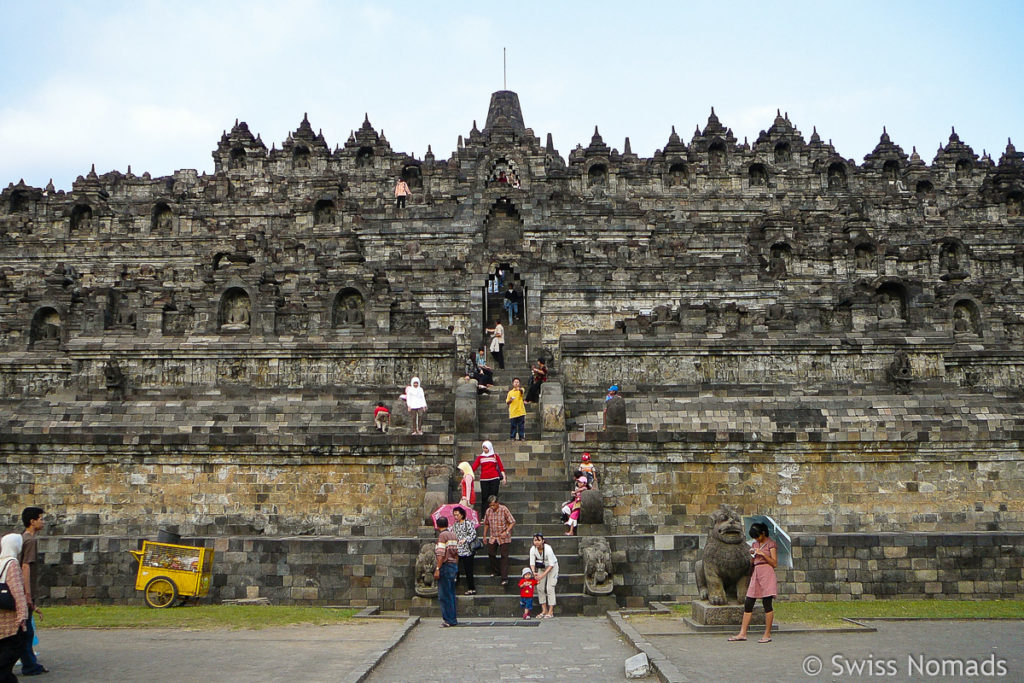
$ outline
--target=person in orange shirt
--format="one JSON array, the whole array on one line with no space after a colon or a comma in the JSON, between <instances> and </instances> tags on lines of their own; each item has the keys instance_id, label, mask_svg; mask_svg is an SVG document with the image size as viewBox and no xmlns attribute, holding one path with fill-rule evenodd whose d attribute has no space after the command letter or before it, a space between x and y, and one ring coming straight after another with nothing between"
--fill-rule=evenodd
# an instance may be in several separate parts
<instances>
[{"instance_id":1,"label":"person in orange shirt","mask_svg":"<svg viewBox=\"0 0 1024 683\"><path fill-rule=\"evenodd\" d=\"M400 178L397 182L394 192L396 199L396 208L405 208L407 197L411 196L412 192L405 180Z\"/></svg>"}]
</instances>

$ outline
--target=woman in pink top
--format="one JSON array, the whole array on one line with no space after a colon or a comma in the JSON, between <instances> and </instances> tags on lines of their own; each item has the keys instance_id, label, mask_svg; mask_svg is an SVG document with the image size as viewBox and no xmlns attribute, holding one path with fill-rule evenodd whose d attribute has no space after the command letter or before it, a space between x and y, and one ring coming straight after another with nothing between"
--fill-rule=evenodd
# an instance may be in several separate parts
<instances>
[{"instance_id":1,"label":"woman in pink top","mask_svg":"<svg viewBox=\"0 0 1024 683\"><path fill-rule=\"evenodd\" d=\"M777 564L777 547L775 542L769 538L767 526L759 521L751 525L749 535L756 540L751 549L753 572L746 595L740 633L727 639L734 642L747 640L747 635L756 599L761 598L765 612L765 632L758 642L763 643L771 642L771 631L774 617L772 602L777 593L777 581L775 571Z\"/></svg>"}]
</instances>

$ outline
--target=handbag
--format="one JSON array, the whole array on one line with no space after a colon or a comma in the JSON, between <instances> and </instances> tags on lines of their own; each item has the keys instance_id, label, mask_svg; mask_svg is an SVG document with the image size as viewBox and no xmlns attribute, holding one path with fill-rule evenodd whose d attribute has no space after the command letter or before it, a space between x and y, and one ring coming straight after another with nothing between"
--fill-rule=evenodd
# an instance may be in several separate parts
<instances>
[{"instance_id":1,"label":"handbag","mask_svg":"<svg viewBox=\"0 0 1024 683\"><path fill-rule=\"evenodd\" d=\"M16 611L17 606L13 595L10 590L9 585L5 582L0 582L0 610L9 611ZM3 573L5 574L7 567L12 560L8 560L8 564L5 565Z\"/></svg>"},{"instance_id":2,"label":"handbag","mask_svg":"<svg viewBox=\"0 0 1024 683\"><path fill-rule=\"evenodd\" d=\"M483 542L478 535L470 544L470 551L474 554L483 548Z\"/></svg>"}]
</instances>

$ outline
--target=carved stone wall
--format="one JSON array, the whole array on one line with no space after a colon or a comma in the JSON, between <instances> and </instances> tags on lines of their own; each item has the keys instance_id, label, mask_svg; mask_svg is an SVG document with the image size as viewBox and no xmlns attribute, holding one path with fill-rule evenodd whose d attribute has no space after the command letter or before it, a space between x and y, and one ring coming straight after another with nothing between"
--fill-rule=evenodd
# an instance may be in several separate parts
<instances>
[{"instance_id":1,"label":"carved stone wall","mask_svg":"<svg viewBox=\"0 0 1024 683\"><path fill-rule=\"evenodd\" d=\"M709 515L723 502L737 507L742 514L767 514L781 520L790 533L817 532L847 533L914 531L957 532L1024 531L1024 471L1019 440L953 441L935 427L925 432L886 432L865 420L864 431L836 433L833 441L822 442L820 432L809 437L800 431L751 433L705 431L635 434L632 441L593 440L571 443L575 463L583 450L592 453L605 503L605 522L613 533L700 533Z\"/></svg>"},{"instance_id":2,"label":"carved stone wall","mask_svg":"<svg viewBox=\"0 0 1024 683\"><path fill-rule=\"evenodd\" d=\"M422 522L422 504L430 465L450 461L449 447L407 443L399 436L386 445L374 437L345 436L345 445L333 444L329 433L309 444L305 434L285 431L269 439L249 435L187 434L175 439L171 434L136 437L125 444L112 435L94 434L72 439L60 434L43 442L2 446L3 463L0 467L0 491L11 510L37 504L47 509L51 534L154 535L159 528L172 527L187 535L323 535L392 536L415 535ZM78 443L52 443L72 440Z\"/></svg>"}]
</instances>

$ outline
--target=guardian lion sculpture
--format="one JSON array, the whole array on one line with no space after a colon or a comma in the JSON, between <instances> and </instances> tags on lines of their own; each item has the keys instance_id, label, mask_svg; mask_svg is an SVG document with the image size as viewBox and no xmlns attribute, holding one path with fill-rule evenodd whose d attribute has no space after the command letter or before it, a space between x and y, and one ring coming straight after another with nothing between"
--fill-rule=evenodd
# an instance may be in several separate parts
<instances>
[{"instance_id":1,"label":"guardian lion sculpture","mask_svg":"<svg viewBox=\"0 0 1024 683\"><path fill-rule=\"evenodd\" d=\"M612 560L610 547L605 537L585 537L580 539L579 546L579 552L584 568L584 592L593 595L606 595L611 593L613 589Z\"/></svg>"},{"instance_id":2,"label":"guardian lion sculpture","mask_svg":"<svg viewBox=\"0 0 1024 683\"><path fill-rule=\"evenodd\" d=\"M424 543L421 548L416 560L415 571L415 593L422 597L436 597L438 593L438 587L433 575L436 567L435 543Z\"/></svg>"},{"instance_id":3,"label":"guardian lion sculpture","mask_svg":"<svg viewBox=\"0 0 1024 683\"><path fill-rule=\"evenodd\" d=\"M738 512L729 506L723 505L710 516L712 522L700 560L696 563L695 572L700 598L714 605L727 604L730 600L737 604L744 602L752 570L751 557L749 547L745 542L744 528Z\"/></svg>"}]
</instances>

